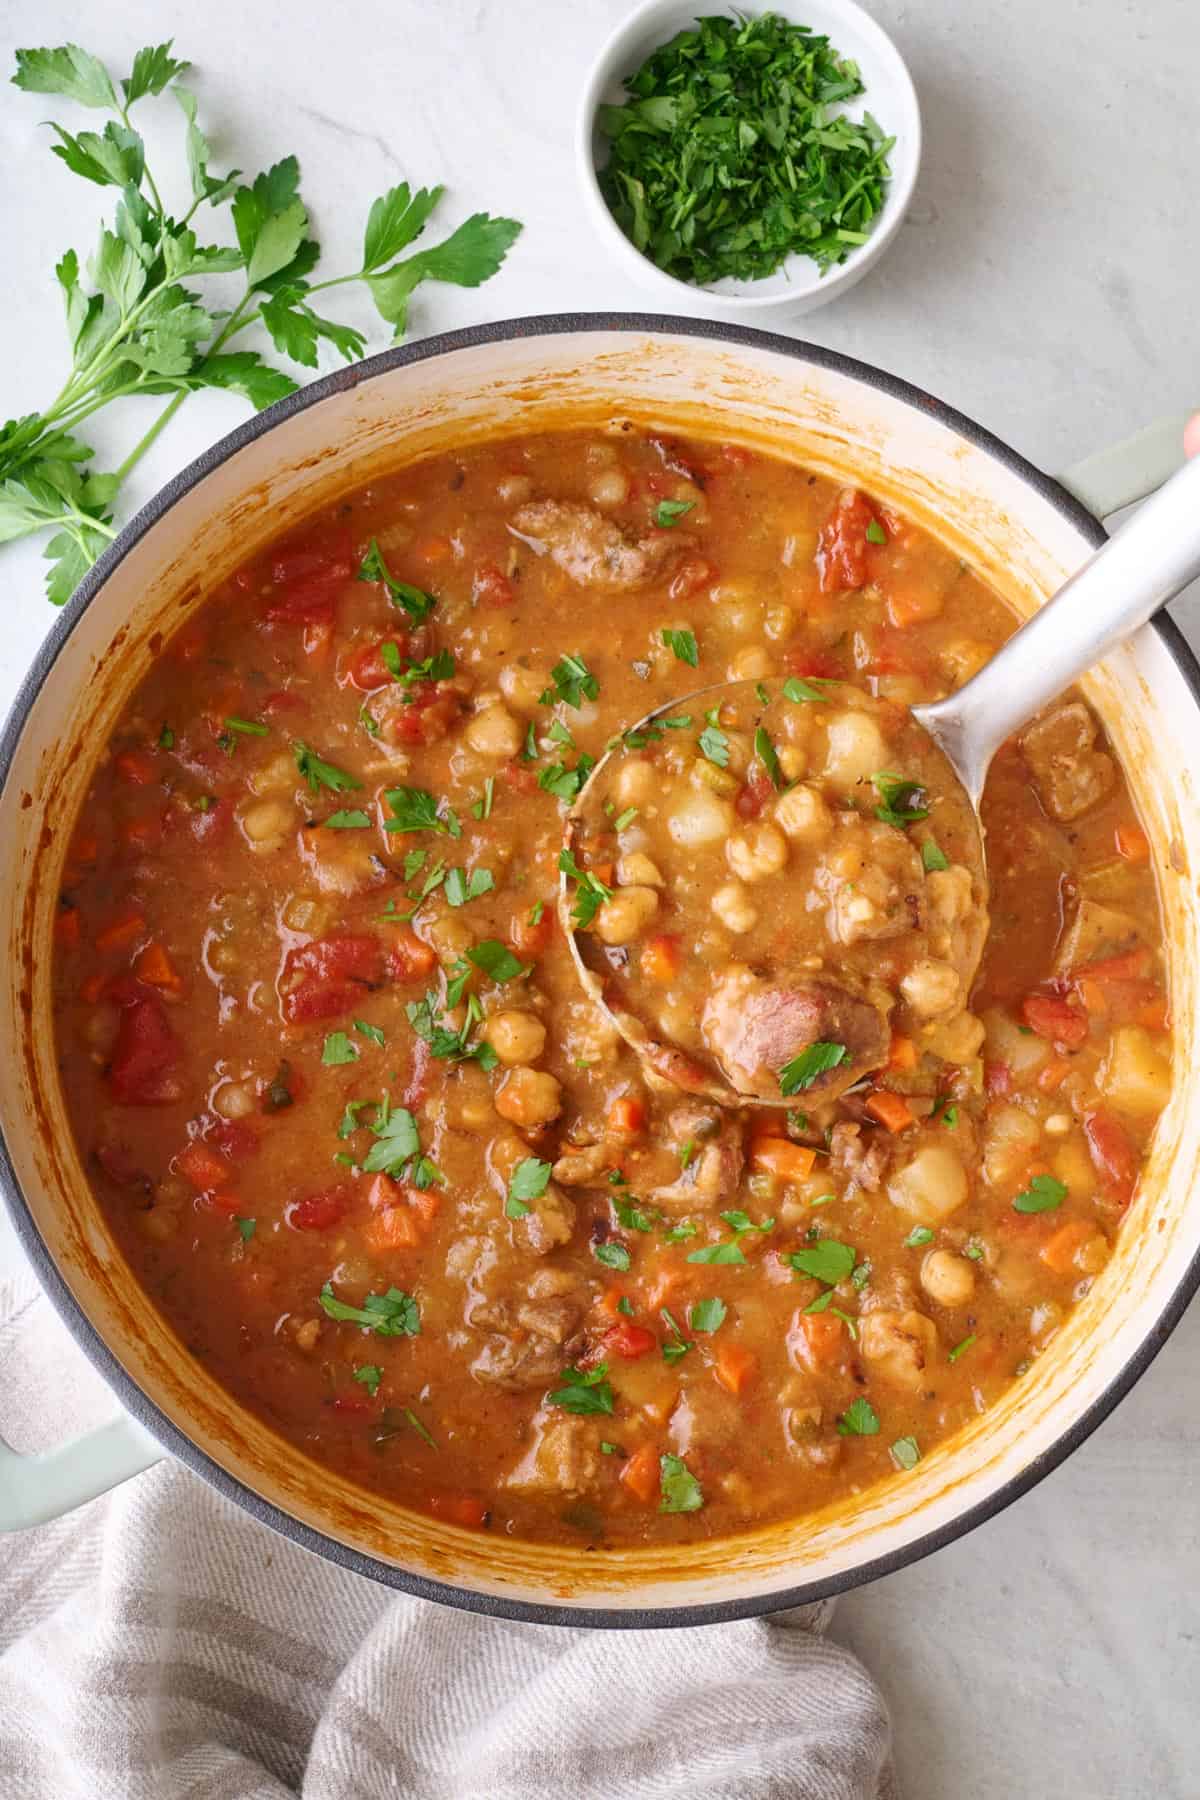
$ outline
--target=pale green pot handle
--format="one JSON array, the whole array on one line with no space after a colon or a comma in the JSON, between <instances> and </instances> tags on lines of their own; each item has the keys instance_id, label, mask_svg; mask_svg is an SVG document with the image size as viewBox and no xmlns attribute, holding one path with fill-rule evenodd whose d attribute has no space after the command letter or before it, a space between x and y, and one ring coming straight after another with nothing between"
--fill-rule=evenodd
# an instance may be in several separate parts
<instances>
[{"instance_id":1,"label":"pale green pot handle","mask_svg":"<svg viewBox=\"0 0 1200 1800\"><path fill-rule=\"evenodd\" d=\"M129 1414L123 1414L70 1442L43 1454L21 1455L0 1442L0 1532L18 1531L58 1518L148 1468L166 1454L161 1447Z\"/></svg>"},{"instance_id":2,"label":"pale green pot handle","mask_svg":"<svg viewBox=\"0 0 1200 1800\"><path fill-rule=\"evenodd\" d=\"M1145 497L1162 485L1184 462L1183 435L1189 414L1183 413L1161 418L1123 441L1097 451L1057 475L1058 482L1098 518L1103 519Z\"/></svg>"}]
</instances>

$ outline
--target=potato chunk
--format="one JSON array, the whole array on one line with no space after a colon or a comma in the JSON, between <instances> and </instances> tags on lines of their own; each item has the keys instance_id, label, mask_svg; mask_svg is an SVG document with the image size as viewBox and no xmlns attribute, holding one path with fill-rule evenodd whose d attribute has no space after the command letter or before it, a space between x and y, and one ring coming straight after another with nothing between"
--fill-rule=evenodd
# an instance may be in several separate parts
<instances>
[{"instance_id":1,"label":"potato chunk","mask_svg":"<svg viewBox=\"0 0 1200 1800\"><path fill-rule=\"evenodd\" d=\"M935 1224L950 1216L966 1202L968 1195L967 1176L957 1154L947 1146L936 1143L926 1143L909 1162L892 1175L887 1186L888 1199L899 1210L927 1224Z\"/></svg>"},{"instance_id":2,"label":"potato chunk","mask_svg":"<svg viewBox=\"0 0 1200 1800\"><path fill-rule=\"evenodd\" d=\"M1169 1061L1156 1045L1150 1034L1139 1026L1125 1026L1115 1032L1100 1075L1100 1085L1110 1103L1119 1111L1137 1117L1152 1117L1162 1110L1169 1098L1171 1074Z\"/></svg>"}]
</instances>

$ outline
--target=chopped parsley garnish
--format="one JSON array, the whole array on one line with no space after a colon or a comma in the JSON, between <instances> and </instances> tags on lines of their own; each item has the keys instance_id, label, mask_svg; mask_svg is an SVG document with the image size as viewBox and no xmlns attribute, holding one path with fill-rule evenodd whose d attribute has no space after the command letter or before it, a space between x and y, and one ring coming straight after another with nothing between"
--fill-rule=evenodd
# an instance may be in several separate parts
<instances>
[{"instance_id":1,"label":"chopped parsley garnish","mask_svg":"<svg viewBox=\"0 0 1200 1800\"><path fill-rule=\"evenodd\" d=\"M420 682L437 682L451 679L456 671L454 655L444 648L436 651L422 661L409 663L399 677L408 689ZM413 696L407 693L404 698L405 705L412 704Z\"/></svg>"},{"instance_id":2,"label":"chopped parsley garnish","mask_svg":"<svg viewBox=\"0 0 1200 1800\"><path fill-rule=\"evenodd\" d=\"M590 924L603 903L612 898L613 891L594 872L581 869L570 851L563 849L558 857L558 869L578 883L571 915L575 924L582 929Z\"/></svg>"},{"instance_id":3,"label":"chopped parsley garnish","mask_svg":"<svg viewBox=\"0 0 1200 1800\"><path fill-rule=\"evenodd\" d=\"M888 536L880 522L872 517L866 528L865 536L868 542L877 545L884 545L889 541Z\"/></svg>"},{"instance_id":4,"label":"chopped parsley garnish","mask_svg":"<svg viewBox=\"0 0 1200 1800\"><path fill-rule=\"evenodd\" d=\"M619 1454L619 1448L616 1444L606 1440L601 1440L599 1448L602 1454L608 1455Z\"/></svg>"},{"instance_id":5,"label":"chopped parsley garnish","mask_svg":"<svg viewBox=\"0 0 1200 1800\"><path fill-rule=\"evenodd\" d=\"M163 723L157 741L158 747L168 750L174 749L176 742L176 736L169 724Z\"/></svg>"},{"instance_id":6,"label":"chopped parsley garnish","mask_svg":"<svg viewBox=\"0 0 1200 1800\"><path fill-rule=\"evenodd\" d=\"M485 781L482 796L472 804L471 809L472 816L479 821L486 820L491 817L494 800L495 778L490 776Z\"/></svg>"},{"instance_id":7,"label":"chopped parsley garnish","mask_svg":"<svg viewBox=\"0 0 1200 1800\"><path fill-rule=\"evenodd\" d=\"M338 767L321 759L309 746L299 740L294 740L292 747L298 770L307 783L310 791L317 794L323 786L335 793L359 788L362 784L357 778Z\"/></svg>"},{"instance_id":8,"label":"chopped parsley garnish","mask_svg":"<svg viewBox=\"0 0 1200 1800\"><path fill-rule=\"evenodd\" d=\"M498 939L486 939L469 949L466 954L469 961L484 972L494 982L501 984L527 973L527 967Z\"/></svg>"},{"instance_id":9,"label":"chopped parsley garnish","mask_svg":"<svg viewBox=\"0 0 1200 1800\"><path fill-rule=\"evenodd\" d=\"M321 1061L323 1066L338 1066L352 1063L358 1060L359 1051L344 1031L336 1031L327 1035L324 1041Z\"/></svg>"},{"instance_id":10,"label":"chopped parsley garnish","mask_svg":"<svg viewBox=\"0 0 1200 1800\"><path fill-rule=\"evenodd\" d=\"M688 1254L687 1261L690 1263L708 1265L737 1265L744 1264L746 1259L736 1239L705 1246Z\"/></svg>"},{"instance_id":11,"label":"chopped parsley garnish","mask_svg":"<svg viewBox=\"0 0 1200 1800\"><path fill-rule=\"evenodd\" d=\"M694 1139L689 1138L680 1148L679 1156L681 1171L687 1171L695 1155L697 1146Z\"/></svg>"},{"instance_id":12,"label":"chopped parsley garnish","mask_svg":"<svg viewBox=\"0 0 1200 1800\"><path fill-rule=\"evenodd\" d=\"M779 1070L780 1093L787 1097L811 1087L823 1074L851 1060L847 1047L839 1043L818 1040L806 1048Z\"/></svg>"},{"instance_id":13,"label":"chopped parsley garnish","mask_svg":"<svg viewBox=\"0 0 1200 1800\"><path fill-rule=\"evenodd\" d=\"M663 1307L660 1314L671 1335L670 1341L664 1344L662 1348L663 1359L669 1364L675 1364L695 1346L685 1338L678 1323L669 1309Z\"/></svg>"},{"instance_id":14,"label":"chopped parsley garnish","mask_svg":"<svg viewBox=\"0 0 1200 1800\"><path fill-rule=\"evenodd\" d=\"M958 1108L948 1097L938 1098L931 1115L931 1121L939 1121L946 1127L950 1129L956 1128L958 1121Z\"/></svg>"},{"instance_id":15,"label":"chopped parsley garnish","mask_svg":"<svg viewBox=\"0 0 1200 1800\"><path fill-rule=\"evenodd\" d=\"M705 758L720 768L727 768L729 760L729 742L727 734L719 727L719 707L714 707L705 714L706 726L698 741L701 752Z\"/></svg>"},{"instance_id":16,"label":"chopped parsley garnish","mask_svg":"<svg viewBox=\"0 0 1200 1800\"><path fill-rule=\"evenodd\" d=\"M382 1029L366 1021L355 1019L353 1023L354 1029L361 1035L381 1047L386 1046L386 1038Z\"/></svg>"},{"instance_id":17,"label":"chopped parsley garnish","mask_svg":"<svg viewBox=\"0 0 1200 1800\"><path fill-rule=\"evenodd\" d=\"M510 1178L504 1211L509 1219L518 1220L527 1216L531 1210L529 1202L540 1197L546 1192L551 1174L551 1164L529 1156L517 1164Z\"/></svg>"},{"instance_id":18,"label":"chopped parsley garnish","mask_svg":"<svg viewBox=\"0 0 1200 1800\"><path fill-rule=\"evenodd\" d=\"M691 1307L689 1315L689 1326L695 1331L707 1333L715 1332L724 1321L727 1315L727 1309L723 1300L717 1297L712 1297L697 1302Z\"/></svg>"},{"instance_id":19,"label":"chopped parsley garnish","mask_svg":"<svg viewBox=\"0 0 1200 1800\"><path fill-rule=\"evenodd\" d=\"M418 1127L413 1114L406 1108L392 1109L386 1094L371 1128L376 1140L361 1165L364 1173L383 1173L396 1180L409 1180L420 1189L428 1188L435 1179L444 1184L446 1178L429 1159L421 1153Z\"/></svg>"},{"instance_id":20,"label":"chopped parsley garnish","mask_svg":"<svg viewBox=\"0 0 1200 1800\"><path fill-rule=\"evenodd\" d=\"M624 1316L633 1316L634 1310L632 1302L628 1296L622 1296L617 1303L617 1311Z\"/></svg>"},{"instance_id":21,"label":"chopped parsley garnish","mask_svg":"<svg viewBox=\"0 0 1200 1800\"><path fill-rule=\"evenodd\" d=\"M419 1437L431 1448L436 1451L440 1449L435 1438L412 1408L406 1407L402 1413L403 1418Z\"/></svg>"},{"instance_id":22,"label":"chopped parsley garnish","mask_svg":"<svg viewBox=\"0 0 1200 1800\"><path fill-rule=\"evenodd\" d=\"M671 528L694 507L696 502L692 500L681 501L668 499L662 499L655 510L654 519L656 525L662 528ZM692 660L687 657L680 660Z\"/></svg>"},{"instance_id":23,"label":"chopped parsley garnish","mask_svg":"<svg viewBox=\"0 0 1200 1800\"><path fill-rule=\"evenodd\" d=\"M816 703L829 703L829 696L820 690L825 687L833 684L831 678L806 677L792 676L783 683L783 693L786 698L795 703L801 704Z\"/></svg>"},{"instance_id":24,"label":"chopped parsley garnish","mask_svg":"<svg viewBox=\"0 0 1200 1800\"><path fill-rule=\"evenodd\" d=\"M384 797L393 815L383 826L386 832L405 833L426 830L441 832L453 838L461 837L461 825L452 809L448 807L443 815L439 809L439 802L431 792L423 789L401 787L385 791Z\"/></svg>"},{"instance_id":25,"label":"chopped parsley garnish","mask_svg":"<svg viewBox=\"0 0 1200 1800\"><path fill-rule=\"evenodd\" d=\"M392 605L418 620L426 618L436 605L435 597L419 589L392 577L376 539L371 538L367 554L358 571L357 579L368 583L383 582Z\"/></svg>"},{"instance_id":26,"label":"chopped parsley garnish","mask_svg":"<svg viewBox=\"0 0 1200 1800\"><path fill-rule=\"evenodd\" d=\"M774 788L780 790L787 785L781 769L778 756L768 732L760 725L755 731L754 746L756 755L761 762Z\"/></svg>"},{"instance_id":27,"label":"chopped parsley garnish","mask_svg":"<svg viewBox=\"0 0 1200 1800\"><path fill-rule=\"evenodd\" d=\"M530 910L528 915L527 922L530 927L535 927L540 923L545 911L545 902L539 899Z\"/></svg>"},{"instance_id":28,"label":"chopped parsley garnish","mask_svg":"<svg viewBox=\"0 0 1200 1800\"><path fill-rule=\"evenodd\" d=\"M628 1247L614 1240L593 1244L592 1249L597 1261L604 1266L626 1273L629 1269L631 1260Z\"/></svg>"},{"instance_id":29,"label":"chopped parsley garnish","mask_svg":"<svg viewBox=\"0 0 1200 1800\"><path fill-rule=\"evenodd\" d=\"M890 1453L898 1467L907 1471L912 1470L920 1460L920 1451L917 1439L913 1436L909 1435L897 1439L890 1447Z\"/></svg>"},{"instance_id":30,"label":"chopped parsley garnish","mask_svg":"<svg viewBox=\"0 0 1200 1800\"><path fill-rule=\"evenodd\" d=\"M556 717L551 720L546 735L549 740L569 748L574 747L574 739L570 730L563 721Z\"/></svg>"},{"instance_id":31,"label":"chopped parsley garnish","mask_svg":"<svg viewBox=\"0 0 1200 1800\"><path fill-rule=\"evenodd\" d=\"M614 819L614 830L619 833L627 829L639 815L639 809L635 807L629 807Z\"/></svg>"},{"instance_id":32,"label":"chopped parsley garnish","mask_svg":"<svg viewBox=\"0 0 1200 1800\"><path fill-rule=\"evenodd\" d=\"M875 816L881 821L902 830L910 823L922 820L929 816L926 791L920 784L887 772L878 772L870 778L880 797L881 803L875 807Z\"/></svg>"},{"instance_id":33,"label":"chopped parsley garnish","mask_svg":"<svg viewBox=\"0 0 1200 1800\"><path fill-rule=\"evenodd\" d=\"M364 701L360 707L357 717L359 723L371 737L377 737L380 733L381 727L370 711L368 702Z\"/></svg>"},{"instance_id":34,"label":"chopped parsley garnish","mask_svg":"<svg viewBox=\"0 0 1200 1800\"><path fill-rule=\"evenodd\" d=\"M719 1217L739 1236L754 1231L765 1234L771 1231L775 1224L774 1218L768 1218L760 1223L753 1221L741 1208L722 1212Z\"/></svg>"},{"instance_id":35,"label":"chopped parsley garnish","mask_svg":"<svg viewBox=\"0 0 1200 1800\"><path fill-rule=\"evenodd\" d=\"M682 629L664 629L661 635L662 643L672 650L676 659L694 668L698 667L699 655L697 641L694 634L690 630Z\"/></svg>"},{"instance_id":36,"label":"chopped parsley garnish","mask_svg":"<svg viewBox=\"0 0 1200 1800\"><path fill-rule=\"evenodd\" d=\"M1032 1177L1028 1187L1013 1200L1013 1208L1022 1214L1033 1214L1055 1210L1060 1207L1068 1192L1067 1185L1047 1174L1037 1174Z\"/></svg>"},{"instance_id":37,"label":"chopped parsley garnish","mask_svg":"<svg viewBox=\"0 0 1200 1800\"><path fill-rule=\"evenodd\" d=\"M356 1130L360 1129L358 1114L367 1107L376 1104L368 1100L347 1102L336 1133L339 1139L344 1140L351 1136Z\"/></svg>"},{"instance_id":38,"label":"chopped parsley garnish","mask_svg":"<svg viewBox=\"0 0 1200 1800\"><path fill-rule=\"evenodd\" d=\"M563 763L550 764L538 773L538 786L544 791L549 792L566 804L572 803L577 797L595 765L595 758L586 753L581 753L574 768L569 768Z\"/></svg>"},{"instance_id":39,"label":"chopped parsley garnish","mask_svg":"<svg viewBox=\"0 0 1200 1800\"><path fill-rule=\"evenodd\" d=\"M612 1414L614 1405L612 1388L607 1379L607 1363L601 1362L588 1372L573 1366L565 1371L561 1378L562 1386L546 1394L546 1403L578 1415Z\"/></svg>"},{"instance_id":40,"label":"chopped parsley garnish","mask_svg":"<svg viewBox=\"0 0 1200 1800\"><path fill-rule=\"evenodd\" d=\"M957 1344L949 1351L947 1360L951 1363L955 1362L970 1349L977 1342L976 1333L971 1333Z\"/></svg>"},{"instance_id":41,"label":"chopped parsley garnish","mask_svg":"<svg viewBox=\"0 0 1200 1800\"><path fill-rule=\"evenodd\" d=\"M933 1230L923 1226L918 1226L911 1231L904 1241L904 1245L911 1248L922 1247L932 1242L934 1237Z\"/></svg>"},{"instance_id":42,"label":"chopped parsley garnish","mask_svg":"<svg viewBox=\"0 0 1200 1800\"><path fill-rule=\"evenodd\" d=\"M339 809L321 822L327 828L336 830L366 828L372 824L368 814L360 809Z\"/></svg>"},{"instance_id":43,"label":"chopped parsley garnish","mask_svg":"<svg viewBox=\"0 0 1200 1800\"><path fill-rule=\"evenodd\" d=\"M880 1427L880 1422L871 1404L861 1396L854 1399L837 1421L837 1430L842 1436L857 1435L865 1436L878 1434Z\"/></svg>"},{"instance_id":44,"label":"chopped parsley garnish","mask_svg":"<svg viewBox=\"0 0 1200 1800\"><path fill-rule=\"evenodd\" d=\"M379 646L379 655L385 667L394 680L399 681L404 677L404 663L397 644L394 640L385 640Z\"/></svg>"},{"instance_id":45,"label":"chopped parsley garnish","mask_svg":"<svg viewBox=\"0 0 1200 1800\"><path fill-rule=\"evenodd\" d=\"M412 1296L392 1286L382 1295L368 1294L361 1308L353 1307L339 1300L334 1293L331 1283L327 1281L319 1294L320 1305L328 1317L335 1320L356 1323L382 1336L418 1336L420 1329L420 1314L418 1304Z\"/></svg>"},{"instance_id":46,"label":"chopped parsley garnish","mask_svg":"<svg viewBox=\"0 0 1200 1800\"><path fill-rule=\"evenodd\" d=\"M856 1253L852 1247L832 1238L822 1238L811 1248L791 1253L786 1259L796 1271L822 1281L832 1288L850 1276L855 1265Z\"/></svg>"},{"instance_id":47,"label":"chopped parsley garnish","mask_svg":"<svg viewBox=\"0 0 1200 1800\"><path fill-rule=\"evenodd\" d=\"M247 1243L254 1236L257 1221L253 1218L235 1215L234 1221L236 1225L243 1243Z\"/></svg>"},{"instance_id":48,"label":"chopped parsley garnish","mask_svg":"<svg viewBox=\"0 0 1200 1800\"><path fill-rule=\"evenodd\" d=\"M773 274L792 253L812 258L822 271L844 260L853 247L866 241L884 203L892 141L868 112L858 122L837 108L864 92L858 65L844 58L829 39L770 11L760 16L703 16L654 49L625 81L626 102L598 108L598 125L612 145L599 179L605 201L634 247L669 275L702 287L727 277L750 281Z\"/></svg>"},{"instance_id":49,"label":"chopped parsley garnish","mask_svg":"<svg viewBox=\"0 0 1200 1800\"><path fill-rule=\"evenodd\" d=\"M634 1203L613 1195L610 1200L619 1223L623 1228L645 1233L650 1233L658 1222L658 1215L653 1215L645 1211Z\"/></svg>"},{"instance_id":50,"label":"chopped parsley garnish","mask_svg":"<svg viewBox=\"0 0 1200 1800\"><path fill-rule=\"evenodd\" d=\"M852 1286L859 1292L866 1287L872 1274L872 1264L868 1261L864 1261L856 1266L850 1277Z\"/></svg>"},{"instance_id":51,"label":"chopped parsley garnish","mask_svg":"<svg viewBox=\"0 0 1200 1800\"><path fill-rule=\"evenodd\" d=\"M983 1244L976 1239L971 1239L964 1250L964 1254L967 1258L977 1261L982 1260L985 1253Z\"/></svg>"},{"instance_id":52,"label":"chopped parsley garnish","mask_svg":"<svg viewBox=\"0 0 1200 1800\"><path fill-rule=\"evenodd\" d=\"M442 1007L435 990L427 990L422 1001L406 1003L406 1014L416 1034L429 1045L431 1055L440 1060L459 1061L476 1060L485 1072L494 1069L499 1060L495 1051L485 1040L472 1038L473 1027L481 1021L482 1014L473 995L468 1007L468 1015L459 1032L452 1031L442 1020ZM458 1000L451 1001L448 990L447 1003L456 1005Z\"/></svg>"},{"instance_id":53,"label":"chopped parsley garnish","mask_svg":"<svg viewBox=\"0 0 1200 1800\"><path fill-rule=\"evenodd\" d=\"M664 1513L685 1513L701 1509L704 1503L703 1493L699 1483L682 1458L665 1452L660 1458L660 1482L661 1500L659 1510Z\"/></svg>"},{"instance_id":54,"label":"chopped parsley garnish","mask_svg":"<svg viewBox=\"0 0 1200 1800\"><path fill-rule=\"evenodd\" d=\"M468 875L464 869L453 867L445 874L444 893L449 906L457 908L492 891L495 886L494 878L490 870L483 868L476 868Z\"/></svg>"},{"instance_id":55,"label":"chopped parsley garnish","mask_svg":"<svg viewBox=\"0 0 1200 1800\"><path fill-rule=\"evenodd\" d=\"M947 870L950 866L949 860L934 839L929 838L921 845L921 855L923 867L926 872L935 872Z\"/></svg>"},{"instance_id":56,"label":"chopped parsley garnish","mask_svg":"<svg viewBox=\"0 0 1200 1800\"><path fill-rule=\"evenodd\" d=\"M579 655L565 655L550 672L553 686L544 690L540 696L540 704L552 705L559 699L575 709L581 708L584 698L594 701L598 698L600 690L598 680Z\"/></svg>"},{"instance_id":57,"label":"chopped parsley garnish","mask_svg":"<svg viewBox=\"0 0 1200 1800\"><path fill-rule=\"evenodd\" d=\"M698 1227L694 1221L684 1220L664 1233L664 1241L669 1244L685 1241L697 1235Z\"/></svg>"},{"instance_id":58,"label":"chopped parsley garnish","mask_svg":"<svg viewBox=\"0 0 1200 1800\"><path fill-rule=\"evenodd\" d=\"M366 1388L370 1397L374 1398L377 1393L383 1377L383 1370L377 1365L360 1365L354 1369L352 1379Z\"/></svg>"}]
</instances>

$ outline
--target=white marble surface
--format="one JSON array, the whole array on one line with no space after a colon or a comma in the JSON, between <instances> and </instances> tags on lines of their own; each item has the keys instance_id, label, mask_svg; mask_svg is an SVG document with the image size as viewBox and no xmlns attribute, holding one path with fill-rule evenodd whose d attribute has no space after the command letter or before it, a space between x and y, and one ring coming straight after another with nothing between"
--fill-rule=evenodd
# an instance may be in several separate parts
<instances>
[{"instance_id":1,"label":"white marble surface","mask_svg":"<svg viewBox=\"0 0 1200 1800\"><path fill-rule=\"evenodd\" d=\"M1196 169L1200 16L1194 0L867 0L909 59L925 111L926 161L909 221L885 264L844 300L802 322L802 335L899 372L959 405L1050 469L1163 413L1200 402ZM890 1696L905 1800L1172 1800L1200 1793L1198 1468L1200 1435L1192 1376L1200 1340L1196 1308L1132 1396L1071 1462L1005 1515L939 1556L843 1600L835 1631L862 1653ZM100 0L84 10L60 0L0 0L3 67L15 47L81 37L120 68L137 45L175 33L216 145L215 166L251 168L294 149L331 269L349 263L368 198L401 176L447 182L451 222L479 207L522 216L528 228L503 275L479 293L428 290L413 309L416 333L491 317L567 309L640 307L643 295L603 262L580 214L568 149L573 106L591 51L625 10L623 0L325 0L266 6L259 0ZM61 379L65 353L51 267L68 243L87 249L101 196L57 165L37 124L58 108L4 88L0 109L5 172L0 211L5 257L4 411L35 408ZM5 617L0 643L0 704L6 705L49 620L33 550L0 551ZM231 396L197 396L139 470L133 499L140 501L244 412ZM141 432L129 416L93 435L105 451L129 445ZM179 133L174 109L162 102L149 135L154 146ZM175 146L156 163L178 168ZM361 303L342 315L366 322Z\"/></svg>"}]
</instances>

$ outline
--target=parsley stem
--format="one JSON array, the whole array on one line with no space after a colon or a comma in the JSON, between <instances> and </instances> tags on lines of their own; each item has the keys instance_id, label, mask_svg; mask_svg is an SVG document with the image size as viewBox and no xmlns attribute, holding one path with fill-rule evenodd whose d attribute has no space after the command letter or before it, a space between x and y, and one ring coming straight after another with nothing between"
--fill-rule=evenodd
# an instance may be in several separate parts
<instances>
[{"instance_id":1,"label":"parsley stem","mask_svg":"<svg viewBox=\"0 0 1200 1800\"><path fill-rule=\"evenodd\" d=\"M151 426L113 473L118 481L123 481L150 448L189 396L189 390L181 388L168 403Z\"/></svg>"}]
</instances>

